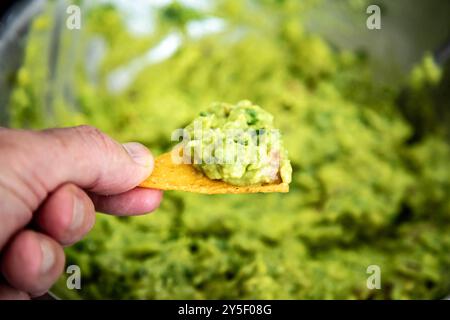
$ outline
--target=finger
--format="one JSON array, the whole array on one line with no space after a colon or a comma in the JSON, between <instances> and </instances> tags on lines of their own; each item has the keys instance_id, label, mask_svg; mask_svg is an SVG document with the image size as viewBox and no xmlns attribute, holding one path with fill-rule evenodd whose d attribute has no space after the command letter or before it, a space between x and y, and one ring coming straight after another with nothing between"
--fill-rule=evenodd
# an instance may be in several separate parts
<instances>
[{"instance_id":1,"label":"finger","mask_svg":"<svg viewBox=\"0 0 450 320\"><path fill-rule=\"evenodd\" d=\"M13 287L28 293L32 296L39 296L47 292L63 271L65 257L61 246L51 238L43 234L29 230L25 230L16 235L5 249L0 265L2 273L7 282Z\"/></svg>"},{"instance_id":2,"label":"finger","mask_svg":"<svg viewBox=\"0 0 450 320\"><path fill-rule=\"evenodd\" d=\"M48 235L63 245L70 245L80 240L90 231L94 224L95 220L95 211L94 206L91 200L85 192L73 184L64 184L53 192L47 199L35 215L35 224L40 231Z\"/></svg>"},{"instance_id":3,"label":"finger","mask_svg":"<svg viewBox=\"0 0 450 320\"><path fill-rule=\"evenodd\" d=\"M121 145L94 127L85 126L47 130L43 132L48 141L51 145L49 150L50 154L43 160L47 163L49 158L54 157L51 162L51 166L45 166L47 174L53 171L52 178L53 185L49 186L51 190L62 182L70 181L83 188L96 193L107 195L121 193L132 189L149 176L153 168L153 159L149 150L139 143L133 142Z\"/></svg>"},{"instance_id":4,"label":"finger","mask_svg":"<svg viewBox=\"0 0 450 320\"><path fill-rule=\"evenodd\" d=\"M50 192L63 183L71 182L80 187L98 193L108 195L122 193L133 188L146 178L151 173L153 166L153 159L148 149L137 143L129 143L121 145L95 128L87 126L47 130L40 132L7 129L0 130L0 193L2 197L0 204L0 250L10 236L31 221L33 213Z\"/></svg>"},{"instance_id":5,"label":"finger","mask_svg":"<svg viewBox=\"0 0 450 320\"><path fill-rule=\"evenodd\" d=\"M5 284L0 284L0 300L29 300L30 296L25 292L16 289L9 286Z\"/></svg>"},{"instance_id":6,"label":"finger","mask_svg":"<svg viewBox=\"0 0 450 320\"><path fill-rule=\"evenodd\" d=\"M96 210L101 212L118 215L136 215L148 213L156 209L159 205L162 199L162 191L158 190L142 188L136 188L121 194L110 196L100 196L92 193L90 196L95 206Z\"/></svg>"}]
</instances>

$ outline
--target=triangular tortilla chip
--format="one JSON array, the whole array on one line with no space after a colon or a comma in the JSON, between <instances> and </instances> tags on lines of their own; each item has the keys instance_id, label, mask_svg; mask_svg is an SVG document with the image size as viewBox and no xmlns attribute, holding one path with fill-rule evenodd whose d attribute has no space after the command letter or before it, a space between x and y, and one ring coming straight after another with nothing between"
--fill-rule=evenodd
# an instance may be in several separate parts
<instances>
[{"instance_id":1,"label":"triangular tortilla chip","mask_svg":"<svg viewBox=\"0 0 450 320\"><path fill-rule=\"evenodd\" d=\"M197 170L190 164L175 164L172 162L171 153L169 152L156 158L153 173L145 181L140 184L141 187L165 190L174 190L183 191L206 194L229 194L252 193L289 192L289 184L280 182L272 184L249 186L235 186L222 181L210 179Z\"/></svg>"}]
</instances>

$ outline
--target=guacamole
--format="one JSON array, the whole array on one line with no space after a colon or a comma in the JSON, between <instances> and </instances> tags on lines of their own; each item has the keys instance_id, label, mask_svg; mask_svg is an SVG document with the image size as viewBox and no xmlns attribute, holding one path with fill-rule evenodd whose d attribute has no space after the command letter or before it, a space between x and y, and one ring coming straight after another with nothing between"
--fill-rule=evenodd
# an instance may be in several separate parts
<instances>
[{"instance_id":1,"label":"guacamole","mask_svg":"<svg viewBox=\"0 0 450 320\"><path fill-rule=\"evenodd\" d=\"M50 7L33 23L28 40L24 63L14 79L15 88L10 101L11 126L39 128L87 123L98 127L120 141L139 141L148 146L155 155L170 151L174 144L170 139L173 128L184 128L212 101L236 101L249 99L274 115L293 168L290 190L287 194L204 195L179 192L167 192L159 209L150 215L137 217L117 217L99 214L94 229L83 241L65 249L68 265L77 264L81 269L82 290L67 290L66 274L52 290L62 297L96 299L267 299L440 299L450 294L450 144L436 131L424 130L413 140L417 127L399 112L397 100L402 87L374 81L369 55L354 50L338 50L319 36L305 30L304 17L318 0L218 1L208 13L227 19L227 29L220 33L195 39L188 37L182 23L186 18L181 5L162 8L161 21L150 35L134 35L127 30L121 12L111 5L94 6L83 14L83 28L79 31L62 29L63 38L53 70L54 82L48 83L49 36L52 32L54 7ZM426 117L437 106L448 106L448 100L428 99L435 86L448 90L450 68L438 73L425 70L442 69L427 57L405 81L413 94L411 98L419 114L412 118L432 120L440 116ZM141 68L125 92L110 92L107 85L110 72L142 57L174 28L185 36L183 44L171 58ZM381 289L370 290L367 286L367 268L372 265L380 266ZM358 10L359 18L367 6Z\"/></svg>"},{"instance_id":2,"label":"guacamole","mask_svg":"<svg viewBox=\"0 0 450 320\"><path fill-rule=\"evenodd\" d=\"M279 131L274 128L272 115L258 106L253 104L249 101L241 101L234 105L223 103L214 103L207 112L201 112L199 117L185 128L190 138L184 149L190 151L192 161L195 167L211 179L224 181L239 186L265 184L278 182L291 183L292 170L287 151L283 145Z\"/></svg>"}]
</instances>

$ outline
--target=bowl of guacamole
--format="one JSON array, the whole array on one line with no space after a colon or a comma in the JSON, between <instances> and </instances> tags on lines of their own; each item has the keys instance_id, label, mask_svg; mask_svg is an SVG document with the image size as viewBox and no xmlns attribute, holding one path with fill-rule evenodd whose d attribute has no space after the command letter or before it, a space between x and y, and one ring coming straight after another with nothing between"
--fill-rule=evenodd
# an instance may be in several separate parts
<instances>
[{"instance_id":1,"label":"bowl of guacamole","mask_svg":"<svg viewBox=\"0 0 450 320\"><path fill-rule=\"evenodd\" d=\"M124 7L119 1L80 1L83 17L80 29L60 28L60 14L66 14L55 2L47 1L33 17L22 42L23 54L17 69L2 78L2 89L10 88L1 108L9 127L43 128L87 124L98 127L119 141L138 141L148 146L156 156L168 151L174 146L170 138L174 128L188 128L197 116L207 128L222 130L228 125L225 117L233 117L239 128L250 128L263 135L275 126L283 133L278 142L269 146L271 159L254 169L244 157L242 166L196 164L197 169L212 179L223 179L231 184L264 183L275 179L290 181L290 193L275 194L206 195L167 191L160 208L150 215L138 217L113 217L98 213L96 227L83 241L66 248L67 264L81 268L81 290L67 288L71 273L65 273L51 291L63 299L441 299L450 293L450 146L448 136L450 69L448 64L437 61L431 52L418 54L406 69L393 62L387 67L378 65L376 52L351 44L339 45L331 41L338 38L338 31L364 28L363 38L383 49L385 59L391 48L383 41L393 32L388 22L374 33L357 24L358 28L336 28L336 38L318 31L328 18L322 10L328 1L213 1L206 7L194 7L176 1L147 9L139 6ZM333 15L344 7L361 22L361 12L365 12L367 1L343 1ZM381 273L381 288L373 288L367 283L374 265ZM245 147L259 147L251 138L237 137L234 142ZM207 110L213 101L228 101ZM192 145L203 141L193 135ZM399 42L388 42L395 49ZM401 75L394 80L386 76Z\"/></svg>"}]
</instances>

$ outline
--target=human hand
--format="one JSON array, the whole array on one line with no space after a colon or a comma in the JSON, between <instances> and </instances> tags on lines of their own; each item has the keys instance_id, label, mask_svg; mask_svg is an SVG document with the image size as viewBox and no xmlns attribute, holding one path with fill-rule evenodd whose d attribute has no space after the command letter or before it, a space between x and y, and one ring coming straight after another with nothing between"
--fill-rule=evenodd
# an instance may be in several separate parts
<instances>
[{"instance_id":1,"label":"human hand","mask_svg":"<svg viewBox=\"0 0 450 320\"><path fill-rule=\"evenodd\" d=\"M139 143L129 143L121 145L96 129L88 126L78 127L37 131L17 130L0 128L0 299L26 299L41 295L46 292L63 272L65 259L62 247L79 241L93 226L95 219L95 210L117 215L142 214L153 210L158 207L162 197L162 192L158 190L134 188L150 174L153 168L153 159L149 151Z\"/></svg>"}]
</instances>

